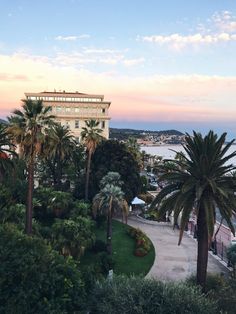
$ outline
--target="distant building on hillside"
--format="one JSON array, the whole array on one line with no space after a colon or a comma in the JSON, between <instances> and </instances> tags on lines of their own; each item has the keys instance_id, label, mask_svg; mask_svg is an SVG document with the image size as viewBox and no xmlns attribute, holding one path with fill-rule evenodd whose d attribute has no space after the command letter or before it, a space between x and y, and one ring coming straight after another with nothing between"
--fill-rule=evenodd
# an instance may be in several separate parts
<instances>
[{"instance_id":1,"label":"distant building on hillside","mask_svg":"<svg viewBox=\"0 0 236 314\"><path fill-rule=\"evenodd\" d=\"M105 138L109 138L109 122L110 118L108 114L108 110L110 106L111 102L104 100L104 95L99 95L87 94L76 92L59 92L55 91L53 92L25 93L26 99L37 100L42 100L44 105L52 107L52 114L56 116L56 120L63 125L69 126L73 134L79 142L81 132L83 127L85 127L85 121L93 119L99 121L99 127L103 130L103 134L102 134Z\"/></svg>"}]
</instances>

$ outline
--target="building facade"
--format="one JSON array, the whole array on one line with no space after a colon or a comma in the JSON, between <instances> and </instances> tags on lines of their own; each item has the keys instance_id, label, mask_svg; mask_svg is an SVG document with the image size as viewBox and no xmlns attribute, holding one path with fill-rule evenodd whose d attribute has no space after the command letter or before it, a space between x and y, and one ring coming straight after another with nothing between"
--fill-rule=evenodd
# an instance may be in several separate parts
<instances>
[{"instance_id":1,"label":"building facade","mask_svg":"<svg viewBox=\"0 0 236 314\"><path fill-rule=\"evenodd\" d=\"M108 112L111 102L104 100L104 95L99 95L87 94L76 92L58 92L54 91L54 92L26 93L25 92L26 99L37 100L42 100L44 105L52 107L52 114L56 116L56 119L61 125L68 126L78 141L80 141L80 135L83 127L85 127L85 121L93 119L94 120L99 121L99 126L103 131L102 135L108 139L109 137L109 122L110 118Z\"/></svg>"}]
</instances>

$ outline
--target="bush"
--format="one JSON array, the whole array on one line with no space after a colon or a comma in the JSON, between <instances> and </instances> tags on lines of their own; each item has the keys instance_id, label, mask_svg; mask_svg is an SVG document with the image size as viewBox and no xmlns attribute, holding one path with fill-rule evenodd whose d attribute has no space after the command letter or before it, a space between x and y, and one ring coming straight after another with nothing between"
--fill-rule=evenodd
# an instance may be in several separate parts
<instances>
[{"instance_id":1,"label":"bush","mask_svg":"<svg viewBox=\"0 0 236 314\"><path fill-rule=\"evenodd\" d=\"M56 219L54 224L52 226L52 244L55 249L59 251L62 255L67 256L71 255L75 258L79 258L84 252L85 248L91 247L95 239L95 235L92 230L93 222L89 219L84 217L78 216L75 220L69 219Z\"/></svg>"},{"instance_id":2,"label":"bush","mask_svg":"<svg viewBox=\"0 0 236 314\"><path fill-rule=\"evenodd\" d=\"M72 259L66 259L61 256L44 243L41 239L27 236L16 230L15 227L8 225L0 226L0 292L0 313L72 313L76 311L80 311L83 306L85 295L83 285L80 274L75 263Z\"/></svg>"},{"instance_id":3,"label":"bush","mask_svg":"<svg viewBox=\"0 0 236 314\"><path fill-rule=\"evenodd\" d=\"M151 243L150 239L146 236L147 235L140 230L140 229L132 227L130 227L127 232L131 237L135 239L136 243L136 247L134 253L135 256L143 257L143 256L147 255L151 248Z\"/></svg>"},{"instance_id":4,"label":"bush","mask_svg":"<svg viewBox=\"0 0 236 314\"><path fill-rule=\"evenodd\" d=\"M25 215L26 209L24 205L22 204L14 204L14 205L3 207L0 212L0 223L13 223L18 225L19 229L24 229L25 219Z\"/></svg>"},{"instance_id":5,"label":"bush","mask_svg":"<svg viewBox=\"0 0 236 314\"><path fill-rule=\"evenodd\" d=\"M148 252L143 248L141 247L139 247L135 249L134 254L135 256L142 257L146 255L147 255Z\"/></svg>"},{"instance_id":6,"label":"bush","mask_svg":"<svg viewBox=\"0 0 236 314\"><path fill-rule=\"evenodd\" d=\"M228 249L227 251L227 255L230 265L232 265L233 269L233 277L236 278L236 243L235 245L231 245Z\"/></svg>"},{"instance_id":7,"label":"bush","mask_svg":"<svg viewBox=\"0 0 236 314\"><path fill-rule=\"evenodd\" d=\"M90 304L89 309L91 314L100 313L108 314L112 313L121 314L125 313L148 314L154 314L158 313L165 314L214 314L218 313L214 302L208 299L195 287L187 285L182 283L178 284L174 283L164 283L153 280L149 280L140 278L115 277L112 281L108 280L101 283L97 283L94 290L90 295Z\"/></svg>"},{"instance_id":8,"label":"bush","mask_svg":"<svg viewBox=\"0 0 236 314\"><path fill-rule=\"evenodd\" d=\"M236 287L236 280L226 278L220 275L210 274L208 274L207 277L206 285L206 289L207 297L211 300L212 300L217 303L219 313L235 314L236 302L236 293L235 295ZM196 280L195 276L191 276L187 281L189 284L196 285Z\"/></svg>"}]
</instances>

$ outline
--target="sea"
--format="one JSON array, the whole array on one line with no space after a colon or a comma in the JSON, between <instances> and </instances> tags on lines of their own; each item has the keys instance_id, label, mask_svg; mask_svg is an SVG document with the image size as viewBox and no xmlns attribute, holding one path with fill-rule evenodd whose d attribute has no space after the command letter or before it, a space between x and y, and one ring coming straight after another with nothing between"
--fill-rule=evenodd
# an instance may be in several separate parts
<instances>
[{"instance_id":1,"label":"sea","mask_svg":"<svg viewBox=\"0 0 236 314\"><path fill-rule=\"evenodd\" d=\"M141 146L141 151L143 150L147 153L151 155L155 155L162 156L164 160L165 159L174 159L176 154L176 152L184 152L183 146L181 145L165 145L161 146ZM232 153L236 151L236 145L232 145L229 149L227 153L227 155ZM235 156L226 163L227 165L229 164L233 164L235 167L236 165L236 156Z\"/></svg>"}]
</instances>

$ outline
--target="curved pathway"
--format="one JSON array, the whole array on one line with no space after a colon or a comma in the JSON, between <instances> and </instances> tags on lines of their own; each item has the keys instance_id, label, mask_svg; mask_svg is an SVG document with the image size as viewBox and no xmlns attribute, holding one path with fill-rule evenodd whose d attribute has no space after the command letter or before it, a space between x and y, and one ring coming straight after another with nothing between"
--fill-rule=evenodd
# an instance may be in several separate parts
<instances>
[{"instance_id":1,"label":"curved pathway","mask_svg":"<svg viewBox=\"0 0 236 314\"><path fill-rule=\"evenodd\" d=\"M135 216L130 216L128 220L128 224L134 227L139 228L146 233L151 240L155 248L156 257L153 265L146 277L153 278L166 281L171 280L184 280L192 274L196 272L197 256L197 242L186 234L184 234L181 245L177 246L179 231L177 230L173 230L173 227L167 224L148 221L146 221ZM223 273L225 274L229 271L209 253L208 266L208 273Z\"/></svg>"}]
</instances>

